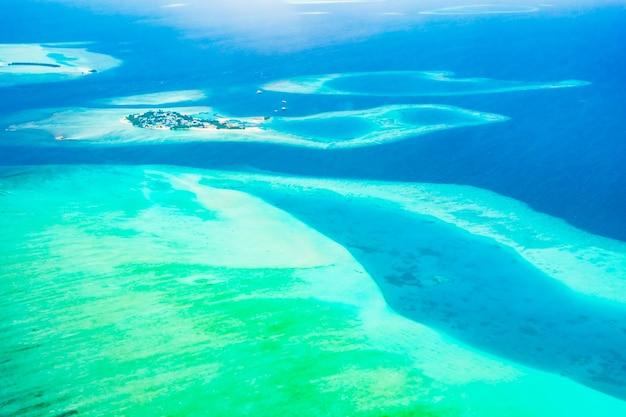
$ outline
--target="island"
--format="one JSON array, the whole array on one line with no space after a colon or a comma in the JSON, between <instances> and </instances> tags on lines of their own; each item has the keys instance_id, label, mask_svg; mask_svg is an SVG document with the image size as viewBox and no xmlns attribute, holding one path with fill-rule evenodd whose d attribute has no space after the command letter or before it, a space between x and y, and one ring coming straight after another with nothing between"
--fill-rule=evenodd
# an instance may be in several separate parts
<instances>
[{"instance_id":1,"label":"island","mask_svg":"<svg viewBox=\"0 0 626 417\"><path fill-rule=\"evenodd\" d=\"M132 114L125 117L124 121L129 122L134 126L150 129L167 129L171 130L188 129L196 128L197 129L232 129L241 130L246 128L247 124L243 121L218 117L211 119L204 119L180 113L175 111L161 110L151 110L143 113Z\"/></svg>"},{"instance_id":2,"label":"island","mask_svg":"<svg viewBox=\"0 0 626 417\"><path fill-rule=\"evenodd\" d=\"M106 55L89 51L80 47L90 45L86 43L57 43L35 44L8 44L0 43L0 87L17 85L65 81L75 78L100 73L120 65L122 61Z\"/></svg>"},{"instance_id":3,"label":"island","mask_svg":"<svg viewBox=\"0 0 626 417\"><path fill-rule=\"evenodd\" d=\"M266 115L247 117L224 117L211 107L203 106L179 107L131 107L50 109L48 118L7 126L6 131L16 132L28 129L44 130L59 141L91 141L99 143L142 143L170 141L261 142L321 149L350 148L381 145L389 142L412 139L418 136L449 129L509 121L507 116L446 105L426 104L405 105L388 105L366 109L318 113L305 116L294 116L278 117Z\"/></svg>"}]
</instances>

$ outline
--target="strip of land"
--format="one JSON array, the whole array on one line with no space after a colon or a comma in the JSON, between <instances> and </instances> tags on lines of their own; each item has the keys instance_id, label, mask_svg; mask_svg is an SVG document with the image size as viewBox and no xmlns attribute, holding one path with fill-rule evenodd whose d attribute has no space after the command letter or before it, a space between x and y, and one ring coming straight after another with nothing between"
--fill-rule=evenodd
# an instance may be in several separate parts
<instances>
[{"instance_id":1,"label":"strip of land","mask_svg":"<svg viewBox=\"0 0 626 417\"><path fill-rule=\"evenodd\" d=\"M107 55L89 51L81 46L86 45L80 44L0 44L0 87L15 85L69 80L78 77L97 73L109 70L120 65L121 61Z\"/></svg>"},{"instance_id":2,"label":"strip of land","mask_svg":"<svg viewBox=\"0 0 626 417\"><path fill-rule=\"evenodd\" d=\"M208 107L166 108L151 110L136 108L84 108L52 110L52 115L45 119L9 126L8 130L38 129L46 131L56 138L64 140L84 140L103 144L107 143L205 141L255 142L324 149L350 148L376 145L414 138L418 136L442 130L507 121L505 116L445 105L422 104L418 105L392 105L362 110L323 113L301 117L288 117L266 116L240 118L226 117Z\"/></svg>"}]
</instances>

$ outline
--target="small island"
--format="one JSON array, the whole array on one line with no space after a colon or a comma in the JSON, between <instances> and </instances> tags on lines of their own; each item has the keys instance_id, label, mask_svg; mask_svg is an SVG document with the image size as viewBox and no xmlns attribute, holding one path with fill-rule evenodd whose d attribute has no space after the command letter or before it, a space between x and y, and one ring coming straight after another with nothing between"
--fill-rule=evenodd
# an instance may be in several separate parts
<instances>
[{"instance_id":1,"label":"small island","mask_svg":"<svg viewBox=\"0 0 626 417\"><path fill-rule=\"evenodd\" d=\"M179 113L174 111L158 110L151 110L143 113L132 114L125 117L124 121L130 122L134 126L150 129L166 129L170 130L191 129L232 129L241 130L247 127L243 121L225 118L205 119Z\"/></svg>"},{"instance_id":2,"label":"small island","mask_svg":"<svg viewBox=\"0 0 626 417\"><path fill-rule=\"evenodd\" d=\"M80 46L86 46L89 42L59 43L33 44L5 44L0 42L0 75L2 87L17 85L66 81L77 77L88 76L108 70L120 65L122 61L107 55L91 52Z\"/></svg>"}]
</instances>

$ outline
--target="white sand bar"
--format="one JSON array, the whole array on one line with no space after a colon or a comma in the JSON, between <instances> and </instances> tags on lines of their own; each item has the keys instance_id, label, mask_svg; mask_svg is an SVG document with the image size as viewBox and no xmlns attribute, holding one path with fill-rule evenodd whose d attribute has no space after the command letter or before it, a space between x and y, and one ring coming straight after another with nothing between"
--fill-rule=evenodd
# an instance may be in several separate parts
<instances>
[{"instance_id":1,"label":"white sand bar","mask_svg":"<svg viewBox=\"0 0 626 417\"><path fill-rule=\"evenodd\" d=\"M178 90L176 91L170 91L155 93L151 93L106 99L102 100L102 103L117 106L129 106L148 105L153 106L177 103L190 102L202 100L208 97L207 93L203 90Z\"/></svg>"},{"instance_id":2,"label":"white sand bar","mask_svg":"<svg viewBox=\"0 0 626 417\"><path fill-rule=\"evenodd\" d=\"M461 228L473 234L486 237L513 249L529 262L550 277L561 282L574 291L618 302L626 302L626 243L588 233L572 226L561 219L537 212L521 202L490 191L469 186L437 184L381 183L356 181L307 179L240 174L236 175L216 174L250 184L256 182L266 187L297 189L302 191L329 190L351 198L363 198L371 204L372 198L397 203L400 209L432 217Z\"/></svg>"},{"instance_id":3,"label":"white sand bar","mask_svg":"<svg viewBox=\"0 0 626 417\"><path fill-rule=\"evenodd\" d=\"M432 10L419 12L422 14L445 15L479 15L502 14L510 14L531 13L539 11L539 7L523 5L479 4L469 5L448 7Z\"/></svg>"},{"instance_id":4,"label":"white sand bar","mask_svg":"<svg viewBox=\"0 0 626 417\"><path fill-rule=\"evenodd\" d=\"M306 382L306 393L317 387L355 396L355 387L373 385L361 406L379 407L390 404L401 408L420 401L463 416L624 416L626 403L556 375L537 371L468 347L422 324L408 320L389 309L371 277L346 249L279 208L245 192L275 187L295 193L315 193L318 189L334 191L348 197L397 201L405 209L428 214L462 225L460 209L481 213L492 203L494 208L484 223L505 207L518 216L517 227L536 220L530 210L501 197L466 187L308 179L187 169L173 167L41 166L20 168L0 179L6 216L0 217L0 248L7 254L4 293L8 301L2 310L11 319L0 348L31 347L45 353L34 362L30 350L12 363L16 384L7 387L11 396L42 389L42 381L54 381L73 410L97 410L89 415L108 415L100 410L124 410L128 416L145 415L146 408L165 395L169 403L195 401L195 396L181 397L177 393L190 390L205 402L186 415L206 415L206 396L215 377L230 376L246 369L260 380L284 367L294 371L277 375L300 377L297 369L324 368L331 358L343 356L345 365ZM274 320L278 330L256 333L244 331L246 324L258 328L282 310L266 310L271 305L305 307L313 300L321 300L321 314L305 316L324 319L324 309L339 307L355 314L328 320L309 330L299 315ZM246 379L225 388L258 389ZM360 357L376 354L367 367L358 366ZM211 398L229 399L223 384ZM550 231L564 240L578 235L562 235L569 227ZM285 346L296 346L296 356L284 356ZM238 345L251 343L246 355L238 355ZM532 233L515 230L507 235L532 237ZM548 221L535 225L538 230L554 225ZM16 291L21 282L27 282L29 291ZM155 373L146 373L146 364L155 364ZM275 380L270 379L271 394L277 391ZM289 388L291 381L283 377L280 382ZM211 266L233 268L228 273ZM388 397L369 394L389 393ZM43 330L32 330L41 323Z\"/></svg>"},{"instance_id":5,"label":"white sand bar","mask_svg":"<svg viewBox=\"0 0 626 417\"><path fill-rule=\"evenodd\" d=\"M499 93L508 92L585 86L590 82L579 80L567 80L551 82L539 82L504 80L485 78L456 78L453 72L443 71L381 71L379 72L356 72L303 76L272 82L261 87L265 90L290 93L309 94L367 95L376 96L449 96Z\"/></svg>"},{"instance_id":6,"label":"white sand bar","mask_svg":"<svg viewBox=\"0 0 626 417\"><path fill-rule=\"evenodd\" d=\"M204 141L256 142L325 149L338 148L350 148L375 145L402 140L437 131L460 127L507 121L507 116L470 110L453 106L424 104L420 105L393 105L363 110L324 113L303 117L269 117L235 118L245 124L246 129L221 129L199 128L173 130L135 127L123 119L130 114L143 113L147 109L131 108L95 109L83 108L52 110L52 115L46 119L10 126L8 130L35 129L44 130L61 140L86 140L101 143L118 143ZM188 115L198 115L203 118L215 117L214 110L208 107L176 107L168 110Z\"/></svg>"},{"instance_id":7,"label":"white sand bar","mask_svg":"<svg viewBox=\"0 0 626 417\"><path fill-rule=\"evenodd\" d=\"M121 61L104 54L91 52L84 48L78 47L85 44L0 44L0 87L22 84L61 81L67 80L86 75L93 74L111 69L120 65Z\"/></svg>"}]
</instances>

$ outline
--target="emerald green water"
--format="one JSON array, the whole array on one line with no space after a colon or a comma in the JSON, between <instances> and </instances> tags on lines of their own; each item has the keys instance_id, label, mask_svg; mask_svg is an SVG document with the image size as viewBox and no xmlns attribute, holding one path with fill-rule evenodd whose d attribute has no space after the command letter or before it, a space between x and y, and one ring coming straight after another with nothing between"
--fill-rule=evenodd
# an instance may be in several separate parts
<instances>
[{"instance_id":1,"label":"emerald green water","mask_svg":"<svg viewBox=\"0 0 626 417\"><path fill-rule=\"evenodd\" d=\"M461 112L442 112L441 109L435 108L430 109L426 108L419 109L405 109L389 113L389 116L408 124L423 125L453 125L457 124L462 125L466 123L471 123L473 118L472 116Z\"/></svg>"},{"instance_id":2,"label":"emerald green water","mask_svg":"<svg viewBox=\"0 0 626 417\"><path fill-rule=\"evenodd\" d=\"M0 384L2 416L147 416L274 416L278 415L325 416L524 416L585 415L600 408L605 415L621 415L621 402L565 380L504 362L473 351L389 310L372 280L346 250L284 212L240 191L211 188L210 184L225 185L219 178L190 177L173 168L44 167L8 169L0 179L2 278L0 282ZM279 239L266 232L266 248L251 248L255 234L273 228ZM223 236L237 232L237 246ZM300 257L294 255L306 242L311 245ZM241 267L226 265L241 256ZM255 230L236 230L244 226Z\"/></svg>"},{"instance_id":3,"label":"emerald green water","mask_svg":"<svg viewBox=\"0 0 626 417\"><path fill-rule=\"evenodd\" d=\"M329 87L343 91L344 90L357 93L368 93L372 92L382 94L406 94L407 91L425 91L429 92L433 88L432 83L429 79L418 78L410 74L398 74L366 75L354 75L347 77L338 78L327 83ZM434 83L437 88L438 84Z\"/></svg>"},{"instance_id":4,"label":"emerald green water","mask_svg":"<svg viewBox=\"0 0 626 417\"><path fill-rule=\"evenodd\" d=\"M271 91L324 94L342 94L394 96L439 96L475 94L486 94L516 91L524 91L560 87L576 87L588 85L588 82L580 80L566 80L551 82L523 82L519 81L485 78L468 78L456 77L453 72L445 71L381 71L379 72L360 72L298 76L285 80L266 84L264 88ZM459 8L454 14L460 11Z\"/></svg>"},{"instance_id":5,"label":"emerald green water","mask_svg":"<svg viewBox=\"0 0 626 417\"><path fill-rule=\"evenodd\" d=\"M0 294L2 371L3 415L57 415L74 410L83 415L170 416L214 415L272 415L297 412L302 415L378 415L382 411L395 415L434 415L434 406L414 399L427 395L433 384L401 356L370 347L355 307L303 297L294 289L300 285L291 268L228 268L180 261L176 243L128 227L126 220L157 204L171 217L196 215L209 220L212 215L200 212L192 193L172 189L165 183L115 172L93 189L88 178L102 174L83 169L76 175L56 175L49 169L26 180L22 175L4 180L1 252L4 256ZM139 183L149 183L151 203L145 199ZM440 408L436 415L455 415L448 406ZM37 182L48 184L49 192L42 194ZM17 186L18 180L30 186Z\"/></svg>"}]
</instances>

